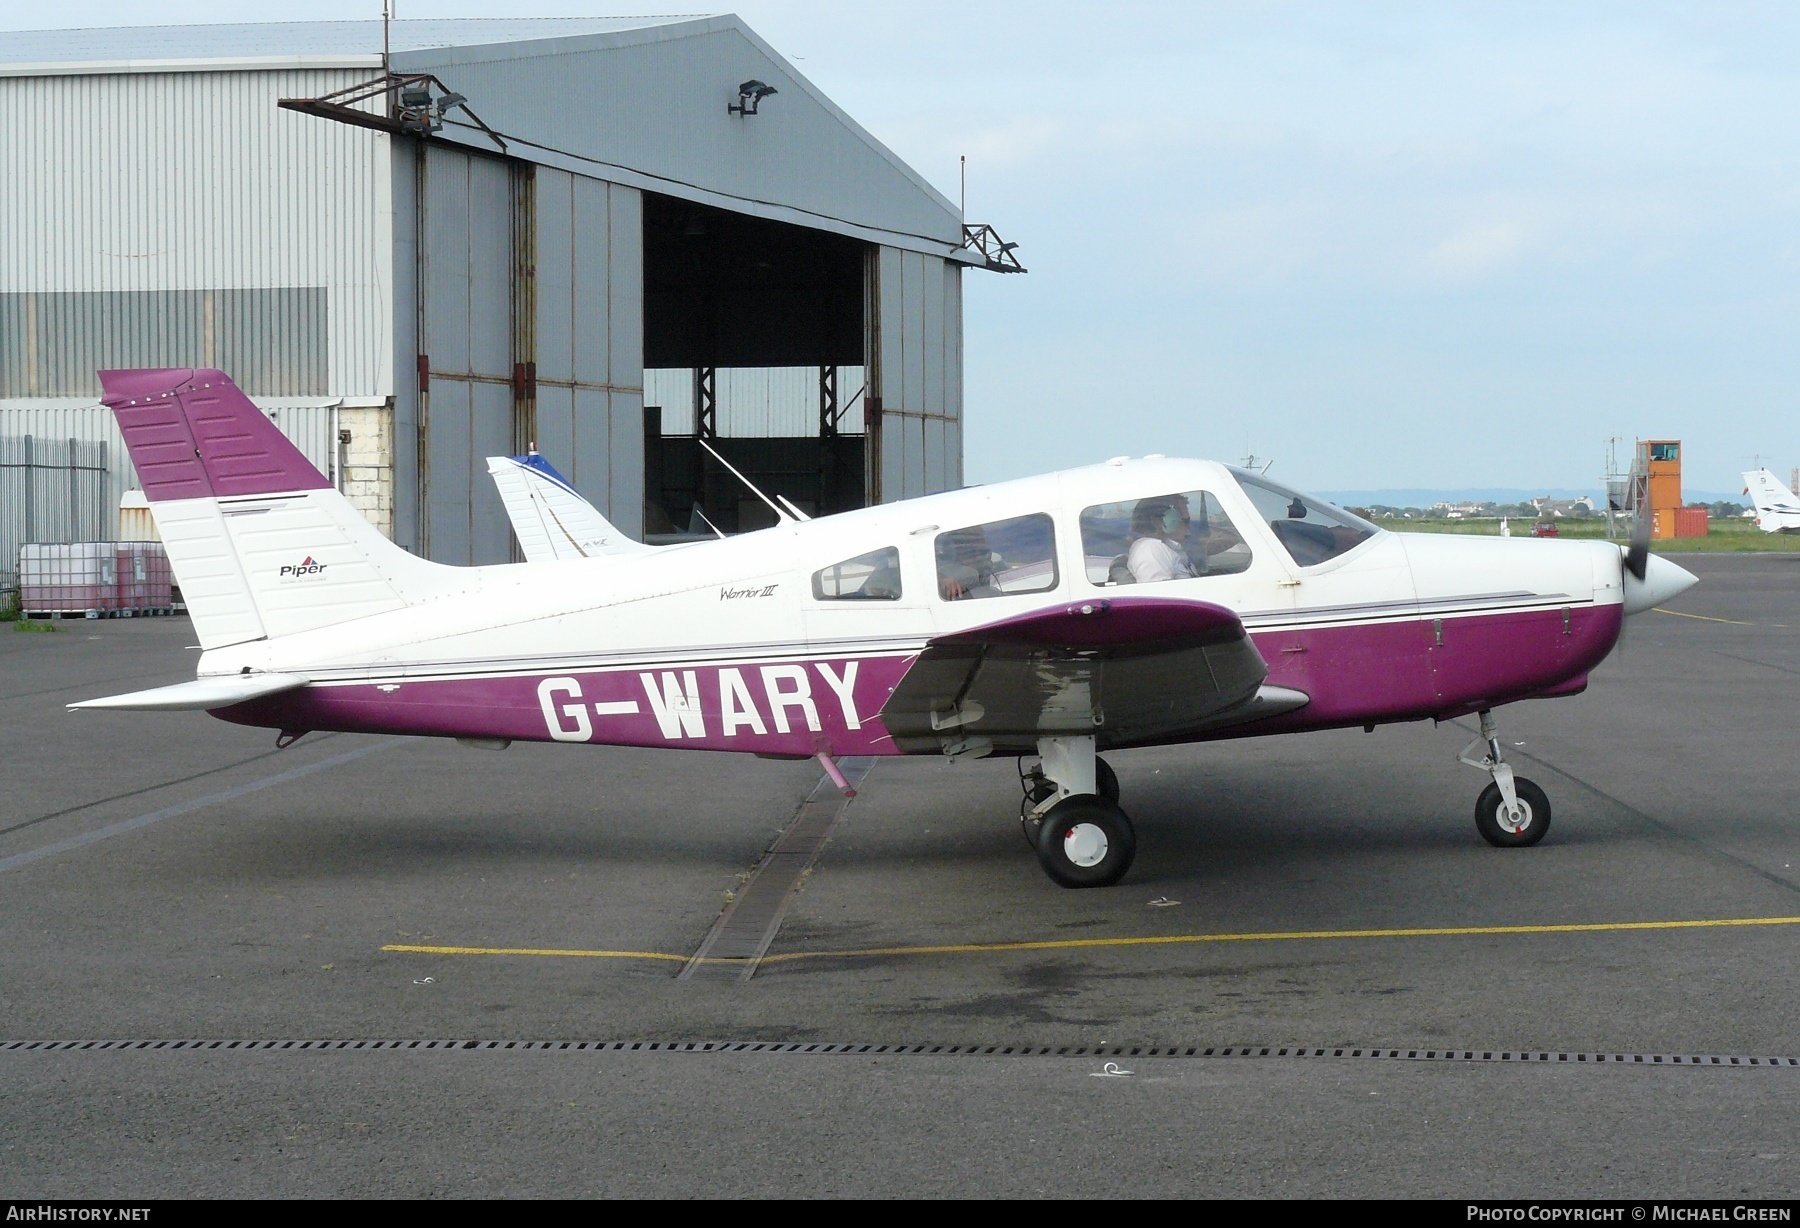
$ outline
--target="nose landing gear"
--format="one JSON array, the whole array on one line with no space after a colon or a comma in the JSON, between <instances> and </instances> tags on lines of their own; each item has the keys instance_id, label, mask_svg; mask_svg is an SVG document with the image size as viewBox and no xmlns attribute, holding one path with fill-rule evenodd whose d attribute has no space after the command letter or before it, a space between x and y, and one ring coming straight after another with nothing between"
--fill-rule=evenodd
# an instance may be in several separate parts
<instances>
[{"instance_id":1,"label":"nose landing gear","mask_svg":"<svg viewBox=\"0 0 1800 1228\"><path fill-rule=\"evenodd\" d=\"M1135 834L1128 818L1117 804L1120 786L1111 768L1095 754L1095 738L1087 737L1047 737L1039 740L1040 766L1020 775L1025 794L1021 807L1021 826L1028 842L1032 844L1046 873L1058 884L1071 888L1111 886L1127 873L1135 854Z\"/></svg>"},{"instance_id":2,"label":"nose landing gear","mask_svg":"<svg viewBox=\"0 0 1800 1228\"><path fill-rule=\"evenodd\" d=\"M1503 761L1494 720L1489 709L1479 712L1480 733L1460 754L1459 761L1489 773L1492 779L1479 796L1475 809L1476 826L1483 838L1494 847L1523 847L1537 844L1547 832L1551 819L1551 807L1545 792L1532 781L1514 775L1512 768ZM1486 753L1479 759L1473 755L1485 749Z\"/></svg>"}]
</instances>

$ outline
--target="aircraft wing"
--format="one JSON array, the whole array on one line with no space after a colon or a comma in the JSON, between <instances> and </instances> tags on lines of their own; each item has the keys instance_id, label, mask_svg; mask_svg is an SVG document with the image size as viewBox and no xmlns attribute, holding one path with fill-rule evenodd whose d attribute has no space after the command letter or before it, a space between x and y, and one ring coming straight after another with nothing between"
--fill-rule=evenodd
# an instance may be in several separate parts
<instances>
[{"instance_id":1,"label":"aircraft wing","mask_svg":"<svg viewBox=\"0 0 1800 1228\"><path fill-rule=\"evenodd\" d=\"M628 538L600 514L543 457L534 452L522 457L488 457L488 470L497 487L516 536L528 562L634 554L654 548Z\"/></svg>"},{"instance_id":2,"label":"aircraft wing","mask_svg":"<svg viewBox=\"0 0 1800 1228\"><path fill-rule=\"evenodd\" d=\"M931 640L882 709L881 718L900 749L912 752L946 751L1030 753L1040 736L1097 736L1100 748L1147 743L1272 716L1304 706L1307 695L1263 684L1268 669L1233 611L1209 603L1171 599L1122 597L1051 608Z\"/></svg>"},{"instance_id":3,"label":"aircraft wing","mask_svg":"<svg viewBox=\"0 0 1800 1228\"><path fill-rule=\"evenodd\" d=\"M212 710L304 686L311 680L297 674L259 674L227 675L200 678L190 682L69 704L69 709L155 711Z\"/></svg>"}]
</instances>

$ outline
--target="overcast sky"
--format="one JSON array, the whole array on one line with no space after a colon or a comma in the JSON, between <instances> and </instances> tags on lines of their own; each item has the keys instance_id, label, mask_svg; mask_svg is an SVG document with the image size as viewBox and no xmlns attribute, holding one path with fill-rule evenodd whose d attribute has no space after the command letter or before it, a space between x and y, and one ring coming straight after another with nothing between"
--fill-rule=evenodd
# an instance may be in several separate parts
<instances>
[{"instance_id":1,"label":"overcast sky","mask_svg":"<svg viewBox=\"0 0 1800 1228\"><path fill-rule=\"evenodd\" d=\"M1800 94L1800 6L1789 4L1357 3L912 3L743 0L734 9L814 82L954 200L959 154L969 156L968 214L1018 242L1029 276L966 275L967 480L987 481L1128 452L1274 458L1273 476L1314 488L1594 486L1609 435L1682 437L1688 487L1732 492L1757 454L1783 474L1800 460ZM270 5L229 0L63 0L55 6L0 5L4 28L267 19ZM659 6L531 0L399 0L399 17L608 15ZM308 0L305 19L379 16L380 0Z\"/></svg>"}]
</instances>

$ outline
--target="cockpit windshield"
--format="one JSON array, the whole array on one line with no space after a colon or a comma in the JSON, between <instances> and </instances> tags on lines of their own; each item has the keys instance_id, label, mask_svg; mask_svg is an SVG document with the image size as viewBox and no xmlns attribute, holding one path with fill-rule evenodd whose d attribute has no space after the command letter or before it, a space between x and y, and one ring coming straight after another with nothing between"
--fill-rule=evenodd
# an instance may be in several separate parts
<instances>
[{"instance_id":1,"label":"cockpit windshield","mask_svg":"<svg viewBox=\"0 0 1800 1228\"><path fill-rule=\"evenodd\" d=\"M1344 554L1380 531L1376 525L1323 501L1302 494L1244 470L1232 469L1234 475L1264 521L1268 523L1278 539L1299 566L1313 566Z\"/></svg>"}]
</instances>

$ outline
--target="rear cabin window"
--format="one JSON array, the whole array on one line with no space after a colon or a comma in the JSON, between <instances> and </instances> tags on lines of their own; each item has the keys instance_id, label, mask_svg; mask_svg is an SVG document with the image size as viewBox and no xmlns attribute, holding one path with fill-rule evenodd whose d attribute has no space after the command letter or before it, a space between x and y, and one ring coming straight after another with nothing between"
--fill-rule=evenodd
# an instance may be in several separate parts
<instances>
[{"instance_id":1,"label":"rear cabin window","mask_svg":"<svg viewBox=\"0 0 1800 1228\"><path fill-rule=\"evenodd\" d=\"M1091 506L1082 512L1080 522L1086 573L1089 582L1102 586L1128 585L1242 572L1251 564L1251 550L1213 495L1201 490Z\"/></svg>"},{"instance_id":2,"label":"rear cabin window","mask_svg":"<svg viewBox=\"0 0 1800 1228\"><path fill-rule=\"evenodd\" d=\"M952 601L1047 591L1058 586L1052 518L1044 514L1034 514L940 533L934 541L940 597Z\"/></svg>"},{"instance_id":3,"label":"rear cabin window","mask_svg":"<svg viewBox=\"0 0 1800 1228\"><path fill-rule=\"evenodd\" d=\"M1242 471L1234 471L1244 491L1296 564L1303 567L1320 564L1347 552L1380 531L1375 525L1339 508Z\"/></svg>"},{"instance_id":4,"label":"rear cabin window","mask_svg":"<svg viewBox=\"0 0 1800 1228\"><path fill-rule=\"evenodd\" d=\"M819 600L898 600L902 595L899 552L895 547L885 547L827 567L815 573L812 579L813 596Z\"/></svg>"}]
</instances>

